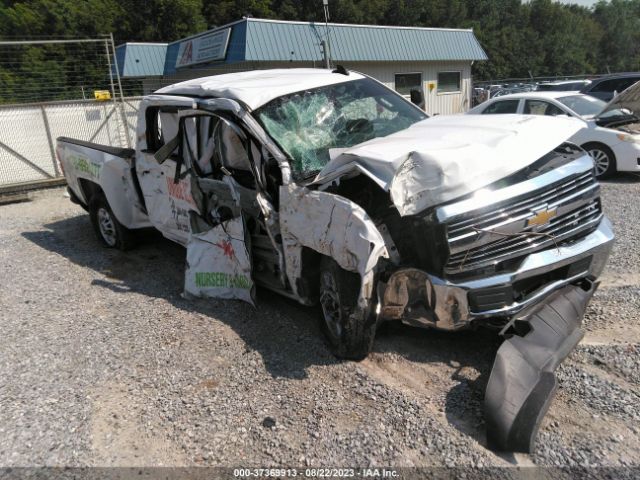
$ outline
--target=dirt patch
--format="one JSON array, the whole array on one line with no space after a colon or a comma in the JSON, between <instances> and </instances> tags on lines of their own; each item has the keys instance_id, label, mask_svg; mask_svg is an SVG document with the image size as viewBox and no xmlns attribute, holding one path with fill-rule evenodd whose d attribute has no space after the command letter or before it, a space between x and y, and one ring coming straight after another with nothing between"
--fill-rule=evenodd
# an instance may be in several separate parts
<instances>
[{"instance_id":1,"label":"dirt patch","mask_svg":"<svg viewBox=\"0 0 640 480\"><path fill-rule=\"evenodd\" d=\"M106 465L115 467L166 466L186 465L188 463L181 449L162 434L162 426L160 421L142 421L140 411L135 405L140 401L130 394L126 386L122 384L107 384L95 389L92 395L91 440L96 466Z\"/></svg>"}]
</instances>

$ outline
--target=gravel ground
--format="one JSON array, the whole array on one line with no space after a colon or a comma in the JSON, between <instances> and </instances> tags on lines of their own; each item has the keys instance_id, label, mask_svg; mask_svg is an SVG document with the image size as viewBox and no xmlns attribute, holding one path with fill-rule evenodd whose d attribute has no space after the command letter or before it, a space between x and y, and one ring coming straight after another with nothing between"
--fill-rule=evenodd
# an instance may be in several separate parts
<instances>
[{"instance_id":1,"label":"gravel ground","mask_svg":"<svg viewBox=\"0 0 640 480\"><path fill-rule=\"evenodd\" d=\"M485 447L482 399L498 341L495 334L484 332L448 334L393 325L377 337L374 354L361 363L337 361L327 350L318 327L316 311L259 290L259 309L233 301L187 301L181 298L185 250L155 235L136 249L125 253L102 249L93 235L87 213L64 198L62 188L34 193L31 202L0 206L0 379L0 466L316 466L525 466L536 465L621 467L638 464L640 456L640 260L639 255L640 179L621 177L603 185L604 204L618 237L606 274L585 318L586 338L559 370L560 389L541 429L534 455L497 455Z\"/></svg>"}]
</instances>

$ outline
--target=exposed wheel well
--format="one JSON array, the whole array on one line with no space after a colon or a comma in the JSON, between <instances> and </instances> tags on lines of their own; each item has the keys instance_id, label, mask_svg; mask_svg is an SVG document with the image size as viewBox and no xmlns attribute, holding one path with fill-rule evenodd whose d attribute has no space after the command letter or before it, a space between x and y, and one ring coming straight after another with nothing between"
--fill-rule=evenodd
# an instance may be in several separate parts
<instances>
[{"instance_id":1,"label":"exposed wheel well","mask_svg":"<svg viewBox=\"0 0 640 480\"><path fill-rule=\"evenodd\" d=\"M82 179L78 179L78 183L83 195L87 207L90 205L93 199L96 195L100 195L104 196L104 192L101 187L97 184L88 180L80 178Z\"/></svg>"},{"instance_id":2,"label":"exposed wheel well","mask_svg":"<svg viewBox=\"0 0 640 480\"><path fill-rule=\"evenodd\" d=\"M309 303L313 304L317 303L319 295L319 283L320 267L323 256L322 254L308 247L302 247L301 258L301 264L302 266L301 275L297 282L297 289L300 296L307 299Z\"/></svg>"},{"instance_id":3,"label":"exposed wheel well","mask_svg":"<svg viewBox=\"0 0 640 480\"><path fill-rule=\"evenodd\" d=\"M342 179L337 185L333 185L327 189L328 192L337 194L350 200L362 207L369 216L373 219L380 219L388 214L389 210L394 210L392 202L388 192L386 192L370 178L365 175L358 175L352 178Z\"/></svg>"}]
</instances>

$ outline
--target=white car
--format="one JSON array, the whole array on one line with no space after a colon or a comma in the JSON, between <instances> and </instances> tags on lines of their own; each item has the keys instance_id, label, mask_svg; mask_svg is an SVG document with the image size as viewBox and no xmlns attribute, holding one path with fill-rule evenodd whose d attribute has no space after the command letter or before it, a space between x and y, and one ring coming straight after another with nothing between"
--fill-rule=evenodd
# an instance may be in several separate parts
<instances>
[{"instance_id":1,"label":"white car","mask_svg":"<svg viewBox=\"0 0 640 480\"><path fill-rule=\"evenodd\" d=\"M565 115L575 118L583 123L584 127L572 137L571 141L583 147L594 159L597 177L606 177L617 171L640 172L640 81L617 96L609 103L578 92L554 91L539 91L507 95L490 100L470 110L467 114L527 114L552 116Z\"/></svg>"},{"instance_id":2,"label":"white car","mask_svg":"<svg viewBox=\"0 0 640 480\"><path fill-rule=\"evenodd\" d=\"M580 90L593 82L589 80L566 80L564 81L557 81L553 82L541 83L537 85L536 91L576 91Z\"/></svg>"}]
</instances>

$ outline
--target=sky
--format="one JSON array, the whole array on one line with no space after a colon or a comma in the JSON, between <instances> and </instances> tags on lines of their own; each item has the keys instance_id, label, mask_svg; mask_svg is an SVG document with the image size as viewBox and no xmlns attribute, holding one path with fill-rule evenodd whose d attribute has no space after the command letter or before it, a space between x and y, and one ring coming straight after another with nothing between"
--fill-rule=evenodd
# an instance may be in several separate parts
<instances>
[{"instance_id":1,"label":"sky","mask_svg":"<svg viewBox=\"0 0 640 480\"><path fill-rule=\"evenodd\" d=\"M597 1L598 0L558 0L562 3L571 4L576 4L584 6L590 6L594 5Z\"/></svg>"}]
</instances>

